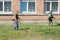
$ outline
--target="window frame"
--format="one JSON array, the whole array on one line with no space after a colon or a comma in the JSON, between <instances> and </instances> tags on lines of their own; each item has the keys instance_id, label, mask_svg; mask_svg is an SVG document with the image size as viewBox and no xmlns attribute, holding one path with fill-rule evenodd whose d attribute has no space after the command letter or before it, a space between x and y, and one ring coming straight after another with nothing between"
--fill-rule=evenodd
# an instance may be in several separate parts
<instances>
[{"instance_id":1,"label":"window frame","mask_svg":"<svg viewBox=\"0 0 60 40\"><path fill-rule=\"evenodd\" d=\"M12 14L12 1L10 0L4 0L6 1L2 0L4 1L0 1L1 2L3 3L3 11L0 11L0 14ZM9 12L5 12L4 9L4 2L11 2L11 11Z\"/></svg>"},{"instance_id":2,"label":"window frame","mask_svg":"<svg viewBox=\"0 0 60 40\"><path fill-rule=\"evenodd\" d=\"M53 2L58 2L58 11L57 12L52 12L53 14L59 14L59 1L44 1L44 3L46 2L50 2L50 10L52 10L52 4ZM45 11L45 6L44 6L44 12L47 14L51 11ZM45 5L45 4L44 4Z\"/></svg>"},{"instance_id":3,"label":"window frame","mask_svg":"<svg viewBox=\"0 0 60 40\"><path fill-rule=\"evenodd\" d=\"M28 7L29 1L25 1L20 1L20 4L22 2L26 2L27 4L27 10L28 11L24 12L21 13L21 10L20 13L23 14L36 14L36 0L34 2L35 2L35 11L33 12L29 12L28 10L29 8ZM30 1L31 2L32 2L34 1ZM21 8L21 7L20 6L20 8Z\"/></svg>"}]
</instances>

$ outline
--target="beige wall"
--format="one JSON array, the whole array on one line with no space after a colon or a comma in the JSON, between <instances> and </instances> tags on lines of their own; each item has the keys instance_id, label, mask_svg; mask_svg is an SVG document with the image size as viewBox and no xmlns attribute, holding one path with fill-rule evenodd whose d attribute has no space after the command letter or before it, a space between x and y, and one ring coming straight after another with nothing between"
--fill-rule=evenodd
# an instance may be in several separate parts
<instances>
[{"instance_id":1,"label":"beige wall","mask_svg":"<svg viewBox=\"0 0 60 40\"><path fill-rule=\"evenodd\" d=\"M36 0L36 14L39 15L43 15L44 13L44 0Z\"/></svg>"},{"instance_id":2,"label":"beige wall","mask_svg":"<svg viewBox=\"0 0 60 40\"><path fill-rule=\"evenodd\" d=\"M12 0L12 14L16 13L17 10L20 10L20 0Z\"/></svg>"},{"instance_id":3,"label":"beige wall","mask_svg":"<svg viewBox=\"0 0 60 40\"><path fill-rule=\"evenodd\" d=\"M36 20L38 21L39 20L47 20L48 18L48 16L44 14L44 0L36 0L36 13L33 17L33 15L29 15L28 17L28 15L18 16L22 19L20 20L27 20L29 21L34 20L32 21ZM17 9L18 10L20 11L20 0L12 0L12 14L15 14ZM13 16L0 16L0 20L4 20L2 21L7 20L12 20L13 18ZM55 15L53 16L57 19L55 20L60 20L60 15L58 14L59 15ZM59 14L60 12L60 5L59 6ZM60 3L60 1L60 0L59 1L59 5ZM18 14L20 15L20 13Z\"/></svg>"}]
</instances>

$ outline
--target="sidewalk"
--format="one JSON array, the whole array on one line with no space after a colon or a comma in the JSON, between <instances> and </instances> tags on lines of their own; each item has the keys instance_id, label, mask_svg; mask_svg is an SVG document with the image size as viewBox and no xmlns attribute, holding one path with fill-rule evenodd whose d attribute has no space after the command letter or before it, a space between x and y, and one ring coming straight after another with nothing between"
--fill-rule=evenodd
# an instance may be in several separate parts
<instances>
[{"instance_id":1,"label":"sidewalk","mask_svg":"<svg viewBox=\"0 0 60 40\"><path fill-rule=\"evenodd\" d=\"M42 20L40 21L19 21L19 23L36 23L45 24L49 22L48 20ZM12 21L0 21L0 24L12 24L14 22ZM56 20L56 22L60 23L60 20ZM54 22L55 22L55 21L54 20Z\"/></svg>"}]
</instances>

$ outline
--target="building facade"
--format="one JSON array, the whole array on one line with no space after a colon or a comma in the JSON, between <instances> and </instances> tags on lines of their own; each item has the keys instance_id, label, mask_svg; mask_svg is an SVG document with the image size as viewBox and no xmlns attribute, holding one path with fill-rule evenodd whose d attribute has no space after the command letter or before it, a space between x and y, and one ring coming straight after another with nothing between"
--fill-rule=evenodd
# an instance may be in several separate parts
<instances>
[{"instance_id":1,"label":"building facade","mask_svg":"<svg viewBox=\"0 0 60 40\"><path fill-rule=\"evenodd\" d=\"M60 0L0 0L0 20L4 21L7 20L7 21L12 20L14 16L13 15L17 12L15 11L19 10L19 16L22 21L34 21L47 20L48 19L48 15L50 10L53 10L52 14L53 14L56 19L56 20L60 20Z\"/></svg>"}]
</instances>

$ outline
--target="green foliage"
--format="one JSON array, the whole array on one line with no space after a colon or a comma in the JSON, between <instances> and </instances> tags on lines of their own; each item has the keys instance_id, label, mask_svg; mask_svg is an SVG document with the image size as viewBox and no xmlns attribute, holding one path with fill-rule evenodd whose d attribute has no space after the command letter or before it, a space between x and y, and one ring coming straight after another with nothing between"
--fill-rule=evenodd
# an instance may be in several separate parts
<instances>
[{"instance_id":1,"label":"green foliage","mask_svg":"<svg viewBox=\"0 0 60 40\"><path fill-rule=\"evenodd\" d=\"M23 38L27 37L27 38L26 40L29 38L28 37L33 37L37 36L40 37L40 35L47 36L49 35L50 36L54 37L54 40L55 40L55 37L60 37L60 26L51 26L39 24L19 24L19 30L14 30L13 28L13 24L0 24L0 40L17 40L18 38L18 40Z\"/></svg>"}]
</instances>

